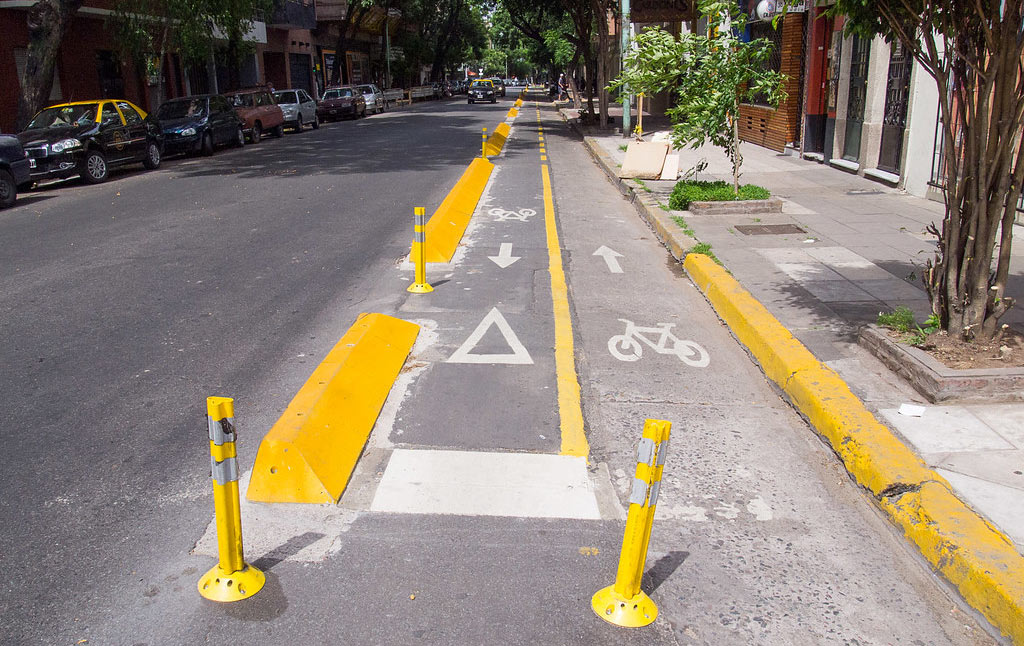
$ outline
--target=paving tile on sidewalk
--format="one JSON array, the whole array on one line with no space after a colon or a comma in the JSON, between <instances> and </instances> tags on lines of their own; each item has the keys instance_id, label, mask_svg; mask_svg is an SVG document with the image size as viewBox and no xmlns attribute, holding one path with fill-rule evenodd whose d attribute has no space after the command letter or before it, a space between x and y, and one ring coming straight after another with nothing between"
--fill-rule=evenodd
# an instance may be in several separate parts
<instances>
[{"instance_id":1,"label":"paving tile on sidewalk","mask_svg":"<svg viewBox=\"0 0 1024 646\"><path fill-rule=\"evenodd\" d=\"M989 450L1008 450L1014 447L968 410L959 406L950 406L928 408L922 417L912 417L899 414L898 409L884 409L880 411L887 421L923 453Z\"/></svg>"},{"instance_id":2,"label":"paving tile on sidewalk","mask_svg":"<svg viewBox=\"0 0 1024 646\"><path fill-rule=\"evenodd\" d=\"M1024 498L1019 490L985 480L964 475L944 469L937 469L938 473L947 479L955 488L969 499L971 506L987 517L1015 542L1019 549L1024 547Z\"/></svg>"},{"instance_id":3,"label":"paving tile on sidewalk","mask_svg":"<svg viewBox=\"0 0 1024 646\"><path fill-rule=\"evenodd\" d=\"M1020 404L997 404L972 408L972 413L1012 444L1019 449L1024 449L1024 407ZM1024 462L1020 466L1024 471Z\"/></svg>"},{"instance_id":4,"label":"paving tile on sidewalk","mask_svg":"<svg viewBox=\"0 0 1024 646\"><path fill-rule=\"evenodd\" d=\"M927 462L933 466L1016 489L1018 497L1024 498L1024 450L1020 449L968 452L958 452L942 454L926 454L922 456Z\"/></svg>"}]
</instances>

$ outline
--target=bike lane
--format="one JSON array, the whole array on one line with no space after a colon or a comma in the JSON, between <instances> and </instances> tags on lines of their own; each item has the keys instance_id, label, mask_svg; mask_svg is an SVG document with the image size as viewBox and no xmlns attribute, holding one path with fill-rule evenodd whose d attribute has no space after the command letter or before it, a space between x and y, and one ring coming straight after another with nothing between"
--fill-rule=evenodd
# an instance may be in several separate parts
<instances>
[{"instance_id":1,"label":"bike lane","mask_svg":"<svg viewBox=\"0 0 1024 646\"><path fill-rule=\"evenodd\" d=\"M980 644L992 643L963 606L940 587L850 479L833 454L777 394L633 208L599 170L556 110L545 108L544 122L577 336L577 358L592 466L606 469L624 506L631 490L636 447L645 418L668 419L673 425L643 583L680 644L883 644L887 643Z\"/></svg>"}]
</instances>

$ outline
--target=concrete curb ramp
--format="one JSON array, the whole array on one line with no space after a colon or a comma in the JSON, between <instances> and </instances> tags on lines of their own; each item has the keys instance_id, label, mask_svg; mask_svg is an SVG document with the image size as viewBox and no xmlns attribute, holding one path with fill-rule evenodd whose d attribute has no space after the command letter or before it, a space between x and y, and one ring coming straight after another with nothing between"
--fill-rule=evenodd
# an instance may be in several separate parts
<instances>
[{"instance_id":1,"label":"concrete curb ramp","mask_svg":"<svg viewBox=\"0 0 1024 646\"><path fill-rule=\"evenodd\" d=\"M381 314L362 314L314 371L264 438L259 448L247 494L249 501L265 502L336 503L345 488L383 405L419 332L419 325Z\"/></svg>"},{"instance_id":2,"label":"concrete curb ramp","mask_svg":"<svg viewBox=\"0 0 1024 646\"><path fill-rule=\"evenodd\" d=\"M510 127L507 122L503 122L497 126L492 134L488 139L486 144L487 156L496 156L500 154L510 132Z\"/></svg>"},{"instance_id":3,"label":"concrete curb ramp","mask_svg":"<svg viewBox=\"0 0 1024 646\"><path fill-rule=\"evenodd\" d=\"M1006 536L953 495L950 485L877 421L836 373L818 361L802 344L724 269L705 255L688 254L683 265L696 285L702 290L719 315L760 364L767 376L777 383L820 434L826 437L858 483L870 490L880 505L933 567L957 587L965 599L1017 645L1024 645L1024 559Z\"/></svg>"},{"instance_id":4,"label":"concrete curb ramp","mask_svg":"<svg viewBox=\"0 0 1024 646\"><path fill-rule=\"evenodd\" d=\"M495 164L483 158L476 158L471 163L430 219L425 228L425 240L424 247L426 262L439 263L450 262L473 214Z\"/></svg>"}]
</instances>

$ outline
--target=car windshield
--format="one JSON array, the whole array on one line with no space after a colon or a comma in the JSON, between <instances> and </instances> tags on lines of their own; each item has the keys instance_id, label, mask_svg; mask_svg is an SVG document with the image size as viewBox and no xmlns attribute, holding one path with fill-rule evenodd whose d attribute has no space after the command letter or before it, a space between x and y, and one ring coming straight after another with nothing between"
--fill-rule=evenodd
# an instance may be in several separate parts
<instances>
[{"instance_id":1,"label":"car windshield","mask_svg":"<svg viewBox=\"0 0 1024 646\"><path fill-rule=\"evenodd\" d=\"M327 90L324 95L322 99L351 98L352 96L352 90L349 88L342 88L340 89L335 89Z\"/></svg>"},{"instance_id":2,"label":"car windshield","mask_svg":"<svg viewBox=\"0 0 1024 646\"><path fill-rule=\"evenodd\" d=\"M38 113L28 125L28 129L47 128L57 128L61 127L91 125L95 123L99 105L93 102L88 104L66 105L48 108Z\"/></svg>"},{"instance_id":3,"label":"car windshield","mask_svg":"<svg viewBox=\"0 0 1024 646\"><path fill-rule=\"evenodd\" d=\"M298 103L297 96L295 91L281 91L274 93L275 102L279 104L293 104Z\"/></svg>"},{"instance_id":4,"label":"car windshield","mask_svg":"<svg viewBox=\"0 0 1024 646\"><path fill-rule=\"evenodd\" d=\"M254 103L254 98L252 94L240 94L229 97L234 107L253 107Z\"/></svg>"},{"instance_id":5,"label":"car windshield","mask_svg":"<svg viewBox=\"0 0 1024 646\"><path fill-rule=\"evenodd\" d=\"M206 100L205 99L192 98L194 99L186 99L170 101L166 102L159 107L157 114L157 119L177 119L189 117L198 117L205 116L206 110Z\"/></svg>"},{"instance_id":6,"label":"car windshield","mask_svg":"<svg viewBox=\"0 0 1024 646\"><path fill-rule=\"evenodd\" d=\"M488 81L473 81L472 88L481 88L490 89L494 86Z\"/></svg>"},{"instance_id":7,"label":"car windshield","mask_svg":"<svg viewBox=\"0 0 1024 646\"><path fill-rule=\"evenodd\" d=\"M365 86L359 86L359 91L364 94L371 94L373 93L373 89L372 87L368 85L363 85Z\"/></svg>"}]
</instances>

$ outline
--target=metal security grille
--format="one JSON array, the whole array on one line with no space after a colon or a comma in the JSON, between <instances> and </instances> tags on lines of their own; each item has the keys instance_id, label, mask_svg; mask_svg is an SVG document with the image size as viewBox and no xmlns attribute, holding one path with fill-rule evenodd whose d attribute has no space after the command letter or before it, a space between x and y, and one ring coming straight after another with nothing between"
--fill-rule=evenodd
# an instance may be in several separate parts
<instances>
[{"instance_id":1,"label":"metal security grille","mask_svg":"<svg viewBox=\"0 0 1024 646\"><path fill-rule=\"evenodd\" d=\"M849 88L846 120L846 130L843 159L850 161L859 161L861 136L866 100L866 92L870 46L871 40L854 36L852 49Z\"/></svg>"},{"instance_id":2,"label":"metal security grille","mask_svg":"<svg viewBox=\"0 0 1024 646\"><path fill-rule=\"evenodd\" d=\"M903 143L903 137L906 125L910 79L913 63L913 59L897 39L891 46L883 121L878 168L890 172L899 173Z\"/></svg>"},{"instance_id":3,"label":"metal security grille","mask_svg":"<svg viewBox=\"0 0 1024 646\"><path fill-rule=\"evenodd\" d=\"M749 25L750 40L765 39L771 44L771 53L768 60L767 67L770 71L781 72L782 30L773 28L771 21L754 22ZM757 93L751 100L752 104L770 106L767 95L763 93Z\"/></svg>"}]
</instances>

